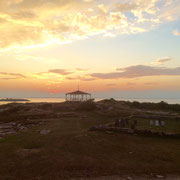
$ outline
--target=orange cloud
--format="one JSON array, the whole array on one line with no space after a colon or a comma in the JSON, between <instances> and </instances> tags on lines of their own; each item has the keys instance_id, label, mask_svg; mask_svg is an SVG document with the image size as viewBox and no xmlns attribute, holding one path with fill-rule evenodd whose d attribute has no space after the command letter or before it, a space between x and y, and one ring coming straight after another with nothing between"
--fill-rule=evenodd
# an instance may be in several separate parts
<instances>
[{"instance_id":1,"label":"orange cloud","mask_svg":"<svg viewBox=\"0 0 180 180\"><path fill-rule=\"evenodd\" d=\"M89 1L81 0L68 0L64 1L54 0L49 1L19 0L0 0L0 33L3 38L1 38L0 43L1 48L6 48L13 47L17 48L22 47L31 47L47 45L54 43L68 43L74 40L86 38L97 34L101 34L106 37L111 36L115 36L121 34L141 33L150 30L159 24L171 20L175 20L178 16L180 4L175 1L168 4L162 2L162 6L160 10L157 6L157 2L160 0L152 0L148 1L140 0L131 0L125 3L116 3L116 1L108 1L102 0L100 5L96 0ZM126 15L126 12L130 12L135 16L130 18ZM174 34L179 35L179 31L175 31Z\"/></svg>"},{"instance_id":2,"label":"orange cloud","mask_svg":"<svg viewBox=\"0 0 180 180\"><path fill-rule=\"evenodd\" d=\"M160 64L161 65L170 61L171 61L173 60L169 57L162 57L164 58L160 58L153 62L151 63L154 64L158 64L156 65Z\"/></svg>"},{"instance_id":3,"label":"orange cloud","mask_svg":"<svg viewBox=\"0 0 180 180\"><path fill-rule=\"evenodd\" d=\"M0 72L0 77L1 75L0 79L3 80L9 80L22 78L26 78L26 76L22 74L16 73ZM5 76L7 77L4 77Z\"/></svg>"},{"instance_id":4,"label":"orange cloud","mask_svg":"<svg viewBox=\"0 0 180 180\"><path fill-rule=\"evenodd\" d=\"M63 75L68 75L73 73L74 72L70 72L64 69L51 69L47 72L52 73Z\"/></svg>"}]
</instances>

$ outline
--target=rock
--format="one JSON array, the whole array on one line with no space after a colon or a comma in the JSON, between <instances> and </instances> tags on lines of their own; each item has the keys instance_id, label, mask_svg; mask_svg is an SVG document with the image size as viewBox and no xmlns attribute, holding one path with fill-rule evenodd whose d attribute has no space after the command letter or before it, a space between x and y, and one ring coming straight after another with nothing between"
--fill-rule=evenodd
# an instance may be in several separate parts
<instances>
[{"instance_id":1,"label":"rock","mask_svg":"<svg viewBox=\"0 0 180 180\"><path fill-rule=\"evenodd\" d=\"M17 127L21 127L21 124L18 124Z\"/></svg>"},{"instance_id":2,"label":"rock","mask_svg":"<svg viewBox=\"0 0 180 180\"><path fill-rule=\"evenodd\" d=\"M40 149L19 149L18 151L17 149L17 154L24 157L29 156L34 154L38 154L40 151Z\"/></svg>"},{"instance_id":3,"label":"rock","mask_svg":"<svg viewBox=\"0 0 180 180\"><path fill-rule=\"evenodd\" d=\"M41 129L40 134L45 135L50 133L52 131L50 130L44 130L46 129L42 130Z\"/></svg>"},{"instance_id":4,"label":"rock","mask_svg":"<svg viewBox=\"0 0 180 180\"><path fill-rule=\"evenodd\" d=\"M127 180L133 180L132 177L127 177Z\"/></svg>"},{"instance_id":5,"label":"rock","mask_svg":"<svg viewBox=\"0 0 180 180\"><path fill-rule=\"evenodd\" d=\"M109 107L108 110L113 110L113 107Z\"/></svg>"},{"instance_id":6,"label":"rock","mask_svg":"<svg viewBox=\"0 0 180 180\"><path fill-rule=\"evenodd\" d=\"M6 135L15 134L17 132L14 130L9 130L5 132Z\"/></svg>"},{"instance_id":7,"label":"rock","mask_svg":"<svg viewBox=\"0 0 180 180\"><path fill-rule=\"evenodd\" d=\"M22 126L18 128L20 129L18 130L23 130L28 129L26 127Z\"/></svg>"},{"instance_id":8,"label":"rock","mask_svg":"<svg viewBox=\"0 0 180 180\"><path fill-rule=\"evenodd\" d=\"M104 131L109 134L113 134L113 132L109 131Z\"/></svg>"},{"instance_id":9,"label":"rock","mask_svg":"<svg viewBox=\"0 0 180 180\"><path fill-rule=\"evenodd\" d=\"M157 175L154 177L161 179L165 178L164 177L163 175Z\"/></svg>"}]
</instances>

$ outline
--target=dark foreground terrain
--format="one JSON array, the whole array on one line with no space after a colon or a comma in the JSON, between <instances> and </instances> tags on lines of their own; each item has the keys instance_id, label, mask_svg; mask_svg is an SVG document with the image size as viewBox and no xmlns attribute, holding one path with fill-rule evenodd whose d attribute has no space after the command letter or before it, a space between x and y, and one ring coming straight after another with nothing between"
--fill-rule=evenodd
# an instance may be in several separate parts
<instances>
[{"instance_id":1,"label":"dark foreground terrain","mask_svg":"<svg viewBox=\"0 0 180 180\"><path fill-rule=\"evenodd\" d=\"M77 103L40 103L34 104L30 103L22 104L10 104L0 106L0 179L62 179L156 179L160 178L173 179L180 179L180 139L157 137L148 137L110 132L106 131L102 132L88 131L92 126L109 123L113 123L116 118L137 114L152 114L165 116L171 118L166 120L166 124L164 128L153 128L152 131L163 131L171 133L180 133L180 128L179 109L171 109L160 107L145 108L136 106L123 102L119 102L112 100L109 100L96 103L87 103L83 104ZM148 120L140 118L138 122L137 128L142 129L149 129Z\"/></svg>"}]
</instances>

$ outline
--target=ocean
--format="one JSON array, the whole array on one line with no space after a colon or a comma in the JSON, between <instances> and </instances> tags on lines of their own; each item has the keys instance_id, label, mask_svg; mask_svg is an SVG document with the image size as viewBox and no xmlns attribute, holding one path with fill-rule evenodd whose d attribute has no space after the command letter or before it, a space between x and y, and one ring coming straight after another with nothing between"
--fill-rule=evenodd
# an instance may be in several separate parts
<instances>
[{"instance_id":1,"label":"ocean","mask_svg":"<svg viewBox=\"0 0 180 180\"><path fill-rule=\"evenodd\" d=\"M147 99L134 99L128 98L130 99L126 98L127 99L121 98L116 98L116 100L129 101L134 102L132 101L145 102L152 102L157 103L162 101L166 102L170 104L180 104L180 99L149 99L151 98ZM23 102L26 103L36 103L45 102L43 103L50 102L55 103L64 102L65 100L65 98L24 98L30 100L29 102ZM13 103L10 101L7 102L7 101L2 102L4 101L0 101L0 105L4 104ZM108 99L106 98L95 98L95 101L99 101L103 99ZM19 103L24 103L22 102L16 102Z\"/></svg>"}]
</instances>

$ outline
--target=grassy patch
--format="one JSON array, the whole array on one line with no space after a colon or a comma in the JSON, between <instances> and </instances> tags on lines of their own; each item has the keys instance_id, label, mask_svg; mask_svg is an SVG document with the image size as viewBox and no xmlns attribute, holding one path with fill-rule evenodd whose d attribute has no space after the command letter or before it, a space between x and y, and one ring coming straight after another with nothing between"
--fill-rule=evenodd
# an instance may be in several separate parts
<instances>
[{"instance_id":1,"label":"grassy patch","mask_svg":"<svg viewBox=\"0 0 180 180\"><path fill-rule=\"evenodd\" d=\"M143 129L143 130L145 129L150 130L155 132L159 132L174 133L180 133L180 120L175 119L165 120L165 126L163 127L156 127L155 125L152 127L150 127L150 120L146 119L142 119L140 118L135 120L137 120L137 129ZM133 120L132 120L130 121L128 122L131 123L132 123Z\"/></svg>"},{"instance_id":2,"label":"grassy patch","mask_svg":"<svg viewBox=\"0 0 180 180\"><path fill-rule=\"evenodd\" d=\"M180 165L180 141L175 139L167 139L152 137L143 137L121 134L111 134L100 132L88 132L87 130L92 126L100 124L113 122L114 119L98 115L92 112L81 112L79 117L74 117L51 119L46 123L27 130L27 132L19 133L15 135L12 135L0 140L0 158L2 163L0 163L0 177L13 177L19 179L39 178L46 179L65 179L73 177L79 177L98 176L120 174L134 174L179 173ZM50 134L42 135L38 132L43 129L51 130ZM143 128L147 126L146 122L139 120L138 125Z\"/></svg>"}]
</instances>

